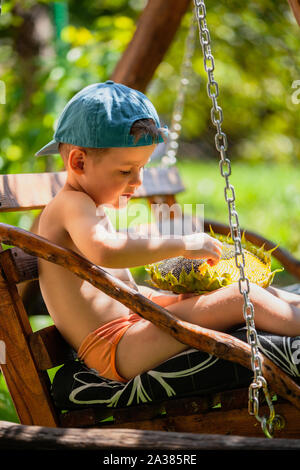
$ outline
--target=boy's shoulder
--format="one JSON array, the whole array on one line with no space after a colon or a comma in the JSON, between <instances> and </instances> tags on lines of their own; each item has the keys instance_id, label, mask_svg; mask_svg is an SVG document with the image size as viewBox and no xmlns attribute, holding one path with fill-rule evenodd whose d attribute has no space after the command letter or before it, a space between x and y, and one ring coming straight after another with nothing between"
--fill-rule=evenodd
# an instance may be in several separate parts
<instances>
[{"instance_id":1,"label":"boy's shoulder","mask_svg":"<svg viewBox=\"0 0 300 470\"><path fill-rule=\"evenodd\" d=\"M97 208L95 202L87 194L82 191L70 190L63 189L47 204L40 216L39 225L39 235L43 236L58 244L74 249L73 244L71 247L69 236L72 240L72 234L84 229L89 224L95 224L100 220L97 216Z\"/></svg>"},{"instance_id":2,"label":"boy's shoulder","mask_svg":"<svg viewBox=\"0 0 300 470\"><path fill-rule=\"evenodd\" d=\"M83 191L77 190L67 189L63 188L55 197L51 202L53 209L57 210L62 211L68 216L88 210L89 212L96 213L97 207L95 203L91 197Z\"/></svg>"},{"instance_id":3,"label":"boy's shoulder","mask_svg":"<svg viewBox=\"0 0 300 470\"><path fill-rule=\"evenodd\" d=\"M96 206L93 200L88 194L83 191L75 189L71 189L63 187L56 196L57 200L63 201L72 202L74 199L77 202L81 200L84 201L91 203L96 207Z\"/></svg>"},{"instance_id":4,"label":"boy's shoulder","mask_svg":"<svg viewBox=\"0 0 300 470\"><path fill-rule=\"evenodd\" d=\"M42 222L49 224L53 223L63 225L70 219L75 219L83 215L95 216L97 212L97 207L93 200L85 193L83 191L71 190L63 188L45 207L41 215Z\"/></svg>"}]
</instances>

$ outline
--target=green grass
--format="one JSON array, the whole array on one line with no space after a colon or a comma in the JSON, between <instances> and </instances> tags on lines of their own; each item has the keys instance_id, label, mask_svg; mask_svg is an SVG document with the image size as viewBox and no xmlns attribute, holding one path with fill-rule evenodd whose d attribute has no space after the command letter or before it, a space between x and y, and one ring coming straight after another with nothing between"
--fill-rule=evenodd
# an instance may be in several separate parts
<instances>
[{"instance_id":1,"label":"green grass","mask_svg":"<svg viewBox=\"0 0 300 470\"><path fill-rule=\"evenodd\" d=\"M246 230L253 230L270 239L288 249L296 256L300 258L300 166L282 165L257 165L253 166L235 161L232 165L232 174L229 178L235 189L236 201L236 208L239 215L240 225ZM226 223L228 222L228 211L224 196L225 179L220 174L218 163L180 162L178 166L186 187L186 192L178 195L178 201L182 204L191 202L204 204L204 211L205 217Z\"/></svg>"},{"instance_id":2,"label":"green grass","mask_svg":"<svg viewBox=\"0 0 300 470\"><path fill-rule=\"evenodd\" d=\"M239 215L240 226L247 230L255 231L290 251L295 256L300 259L300 165L252 165L235 161L232 166L232 174L229 181L235 186L236 202L236 208ZM204 204L204 217L224 223L228 223L228 211L224 196L225 182L220 173L218 162L199 162L179 161L178 168L186 188L186 192L178 194L177 199L180 204ZM0 375L0 420L19 422L8 393L3 377ZM29 213L21 215L14 213L1 216L1 220L8 223L14 223L26 229L30 227L31 217ZM47 317L37 316L30 319L32 326L34 330L47 326L51 320ZM275 284L283 285L296 282L296 279L286 273L281 273L275 277ZM144 268L132 269L133 274L138 281L144 279L145 273ZM55 371L51 370L49 374L52 378ZM277 267L279 263L273 262L273 268Z\"/></svg>"}]
</instances>

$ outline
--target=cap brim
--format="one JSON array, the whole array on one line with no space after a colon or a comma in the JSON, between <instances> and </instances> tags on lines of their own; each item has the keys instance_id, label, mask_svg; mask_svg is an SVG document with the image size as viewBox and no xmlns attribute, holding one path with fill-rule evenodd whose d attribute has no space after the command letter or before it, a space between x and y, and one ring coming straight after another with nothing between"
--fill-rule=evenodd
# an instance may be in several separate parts
<instances>
[{"instance_id":1,"label":"cap brim","mask_svg":"<svg viewBox=\"0 0 300 470\"><path fill-rule=\"evenodd\" d=\"M52 140L46 145L38 151L35 155L36 156L50 155L59 153L59 142L57 142L54 140Z\"/></svg>"}]
</instances>

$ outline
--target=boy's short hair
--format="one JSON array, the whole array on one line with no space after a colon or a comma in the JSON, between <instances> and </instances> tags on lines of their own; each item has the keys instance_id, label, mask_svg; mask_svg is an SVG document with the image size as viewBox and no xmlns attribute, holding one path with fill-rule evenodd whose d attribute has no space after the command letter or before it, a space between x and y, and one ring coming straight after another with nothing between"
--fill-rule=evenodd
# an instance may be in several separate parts
<instances>
[{"instance_id":1,"label":"boy's short hair","mask_svg":"<svg viewBox=\"0 0 300 470\"><path fill-rule=\"evenodd\" d=\"M165 141L165 129L157 127L155 123L152 119L141 119L134 122L130 130L130 134L134 137L136 143L140 138L146 135L152 137L153 143L154 144L159 142L159 138L162 137ZM59 151L61 156L64 160L67 159L70 152L76 146L72 144L64 143L61 142L59 145ZM104 148L98 148L82 147L87 151L88 155L93 153L96 157L104 153L110 149Z\"/></svg>"},{"instance_id":2,"label":"boy's short hair","mask_svg":"<svg viewBox=\"0 0 300 470\"><path fill-rule=\"evenodd\" d=\"M134 136L135 142L138 142L140 138L146 135L152 137L153 141L153 143L159 143L159 140L161 136L165 142L166 138L165 133L165 129L161 128L158 128L155 123L152 119L141 119L134 122L130 130L130 134Z\"/></svg>"}]
</instances>

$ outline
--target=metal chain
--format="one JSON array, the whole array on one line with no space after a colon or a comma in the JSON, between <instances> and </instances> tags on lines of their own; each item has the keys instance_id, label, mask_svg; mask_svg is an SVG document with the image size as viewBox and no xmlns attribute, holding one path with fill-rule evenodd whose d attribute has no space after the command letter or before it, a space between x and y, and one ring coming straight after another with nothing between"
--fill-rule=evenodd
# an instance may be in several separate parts
<instances>
[{"instance_id":1,"label":"metal chain","mask_svg":"<svg viewBox=\"0 0 300 470\"><path fill-rule=\"evenodd\" d=\"M165 154L162 158L161 162L162 166L170 166L176 164L176 157L179 145L178 146L178 141L182 127L181 124L183 113L185 97L187 88L190 82L190 75L192 67L192 58L194 54L195 47L196 29L197 24L196 24L194 15L192 13L191 17L191 21L188 34L186 38L184 56L181 67L179 88L176 101L174 106L171 123L170 137L166 146Z\"/></svg>"},{"instance_id":2,"label":"metal chain","mask_svg":"<svg viewBox=\"0 0 300 470\"><path fill-rule=\"evenodd\" d=\"M228 181L231 174L231 165L230 160L227 154L228 144L226 134L222 131L223 113L222 108L218 105L219 89L218 84L214 78L215 63L211 48L211 42L210 35L206 20L206 8L204 0L194 0L195 8L195 13L199 28L199 36L203 54L204 62L204 68L208 76L207 93L212 102L211 117L212 122L217 130L215 137L215 146L221 157L219 163L221 175L225 178L226 185L224 191L229 213L229 223L231 234L235 249L235 262L237 267L240 271L240 277L238 283L240 292L244 299L243 312L246 324L247 332L247 341L251 348L251 365L254 375L253 381L250 385L249 390L249 403L248 410L250 415L254 415L256 419L260 422L265 435L270 438L275 428L280 428L283 422L282 418L276 415L266 381L262 374L262 369L261 358L258 348L258 339L254 321L254 307L249 298L250 286L248 278L245 275L245 259L242 246L241 234L238 215L235 205L236 200L234 186ZM269 409L269 417L259 415L260 393L262 389Z\"/></svg>"}]
</instances>

